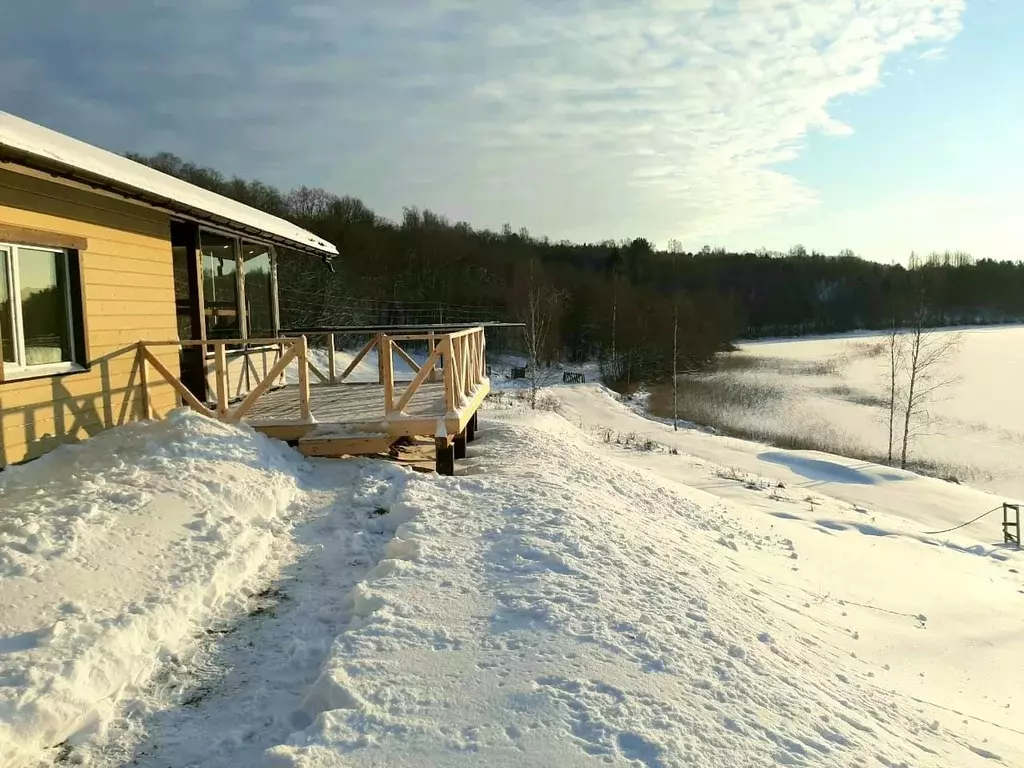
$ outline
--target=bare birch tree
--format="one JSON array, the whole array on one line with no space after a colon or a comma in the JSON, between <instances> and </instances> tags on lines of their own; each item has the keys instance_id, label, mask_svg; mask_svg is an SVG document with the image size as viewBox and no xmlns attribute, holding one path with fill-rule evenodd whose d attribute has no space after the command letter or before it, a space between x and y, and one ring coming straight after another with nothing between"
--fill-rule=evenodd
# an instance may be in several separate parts
<instances>
[{"instance_id":1,"label":"bare birch tree","mask_svg":"<svg viewBox=\"0 0 1024 768\"><path fill-rule=\"evenodd\" d=\"M937 392L956 381L956 377L945 373L942 365L955 351L960 342L960 334L938 331L926 327L927 307L924 291L922 289L906 344L905 358L906 378L906 391L902 402L903 416L903 429L900 467L906 469L911 439L929 428L928 406L934 399Z\"/></svg>"},{"instance_id":2,"label":"bare birch tree","mask_svg":"<svg viewBox=\"0 0 1024 768\"><path fill-rule=\"evenodd\" d=\"M899 326L897 316L894 308L886 341L886 348L888 355L888 390L886 400L888 423L888 465L893 466L895 448L897 439L896 432L898 418L901 406L900 401L901 390L900 379L904 366L905 348L905 337Z\"/></svg>"},{"instance_id":3,"label":"bare birch tree","mask_svg":"<svg viewBox=\"0 0 1024 768\"><path fill-rule=\"evenodd\" d=\"M527 379L530 385L530 408L537 408L537 394L539 389L550 382L552 375L550 369L547 365L550 340L553 329L557 323L563 303L563 295L544 279L540 267L532 258L528 263L525 281L522 287L518 313L520 321L525 324L524 335L527 358Z\"/></svg>"}]
</instances>

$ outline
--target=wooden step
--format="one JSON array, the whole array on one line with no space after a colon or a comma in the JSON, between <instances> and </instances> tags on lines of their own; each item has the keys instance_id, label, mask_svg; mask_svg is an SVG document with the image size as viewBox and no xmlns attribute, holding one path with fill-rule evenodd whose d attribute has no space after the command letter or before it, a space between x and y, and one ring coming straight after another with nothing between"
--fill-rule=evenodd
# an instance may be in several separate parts
<instances>
[{"instance_id":1,"label":"wooden step","mask_svg":"<svg viewBox=\"0 0 1024 768\"><path fill-rule=\"evenodd\" d=\"M369 455L387 453L395 438L382 433L380 434L359 434L347 436L338 435L334 436L308 437L299 440L297 447L302 454L308 457L315 457L338 458L345 456Z\"/></svg>"}]
</instances>

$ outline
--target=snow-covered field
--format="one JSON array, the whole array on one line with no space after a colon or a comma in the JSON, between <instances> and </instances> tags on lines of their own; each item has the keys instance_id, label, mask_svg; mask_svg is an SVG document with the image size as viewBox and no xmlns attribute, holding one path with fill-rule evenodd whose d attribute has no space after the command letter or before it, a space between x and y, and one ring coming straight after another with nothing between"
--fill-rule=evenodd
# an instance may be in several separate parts
<instances>
[{"instance_id":1,"label":"snow-covered field","mask_svg":"<svg viewBox=\"0 0 1024 768\"><path fill-rule=\"evenodd\" d=\"M887 452L888 430L886 404L888 358L879 347L885 335L857 334L846 336L780 340L744 344L738 355L751 356L760 364L747 368L730 368L714 375L764 396L733 403L720 413L717 427L787 445L808 438L834 452L869 457L884 457ZM959 336L959 345L941 367L936 379L953 382L938 391L917 428L921 433L912 440L910 458L928 465L929 472L1024 500L1024 414L1020 383L1024 378L1024 327L1012 326L943 331L939 334Z\"/></svg>"},{"instance_id":2,"label":"snow-covered field","mask_svg":"<svg viewBox=\"0 0 1024 768\"><path fill-rule=\"evenodd\" d=\"M742 766L784 765L979 766L1024 764L1024 730L1014 724L1024 678L1017 607L1024 598L1023 557L995 542L1002 537L992 517L950 534L930 534L993 507L999 500L985 492L824 454L785 451L646 421L597 385L555 388L560 413L530 412L513 404L488 409L457 477L440 477L377 461L306 461L281 444L183 412L167 422L125 427L0 476L0 766L60 763L99 766L519 766L523 765Z\"/></svg>"}]
</instances>

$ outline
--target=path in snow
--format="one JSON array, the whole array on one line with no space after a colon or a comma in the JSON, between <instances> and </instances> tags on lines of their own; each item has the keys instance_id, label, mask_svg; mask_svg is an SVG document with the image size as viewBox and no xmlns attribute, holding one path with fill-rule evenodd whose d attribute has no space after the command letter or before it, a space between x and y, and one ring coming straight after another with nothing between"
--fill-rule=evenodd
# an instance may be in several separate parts
<instances>
[{"instance_id":1,"label":"path in snow","mask_svg":"<svg viewBox=\"0 0 1024 768\"><path fill-rule=\"evenodd\" d=\"M77 751L86 764L154 766L227 766L258 765L264 750L283 741L302 721L303 700L316 679L336 637L344 629L352 610L345 604L348 593L371 574L386 552L396 527L404 518L396 503L412 473L388 463L361 460L349 462L323 462L313 465L300 482L301 495L292 514L298 519L290 534L289 545L263 564L259 591L249 600L247 613L207 625L197 644L162 671L160 682L131 703L128 713L114 724L109 738Z\"/></svg>"}]
</instances>

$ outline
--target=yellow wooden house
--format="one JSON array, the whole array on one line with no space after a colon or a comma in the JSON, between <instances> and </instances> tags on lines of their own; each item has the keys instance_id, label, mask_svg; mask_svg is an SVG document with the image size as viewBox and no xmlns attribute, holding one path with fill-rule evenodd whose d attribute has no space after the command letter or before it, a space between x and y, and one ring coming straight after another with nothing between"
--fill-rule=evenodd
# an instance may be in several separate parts
<instances>
[{"instance_id":1,"label":"yellow wooden house","mask_svg":"<svg viewBox=\"0 0 1024 768\"><path fill-rule=\"evenodd\" d=\"M146 366L140 366L136 346L142 339L180 339L277 337L279 328L276 280L277 255L296 251L328 259L337 253L333 245L286 221L9 114L0 114L0 467L33 458L59 444L82 439L107 428L175 407L181 397L170 382L159 378L142 389ZM199 393L207 373L201 350L168 345L150 350L164 369Z\"/></svg>"},{"instance_id":2,"label":"yellow wooden house","mask_svg":"<svg viewBox=\"0 0 1024 768\"><path fill-rule=\"evenodd\" d=\"M55 447L134 420L158 416L183 403L207 416L229 422L245 422L268 435L286 440L311 457L385 453L404 441L425 436L434 442L438 470L450 474L475 434L477 411L489 390L483 326L282 330L277 281L277 258L315 257L328 263L337 252L335 246L293 224L142 165L0 111L0 468L33 458ZM336 364L335 335L339 331L361 336L362 348L342 371ZM375 357L376 376L355 382L354 371ZM307 338L312 331L318 344L315 362ZM402 344L423 349L419 362Z\"/></svg>"}]
</instances>

